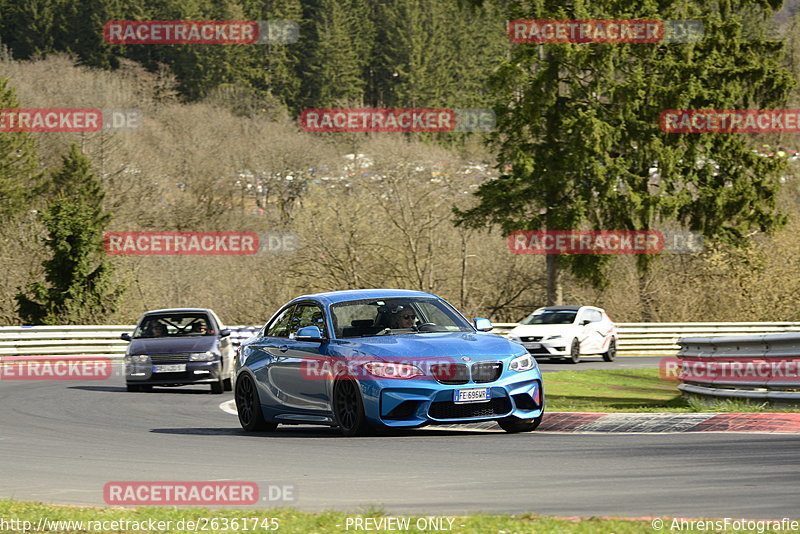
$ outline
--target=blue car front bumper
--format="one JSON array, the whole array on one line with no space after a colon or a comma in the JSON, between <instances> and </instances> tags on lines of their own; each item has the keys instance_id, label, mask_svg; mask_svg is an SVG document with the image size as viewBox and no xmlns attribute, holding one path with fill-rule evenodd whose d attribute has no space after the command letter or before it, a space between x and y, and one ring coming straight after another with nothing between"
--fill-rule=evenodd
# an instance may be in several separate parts
<instances>
[{"instance_id":1,"label":"blue car front bumper","mask_svg":"<svg viewBox=\"0 0 800 534\"><path fill-rule=\"evenodd\" d=\"M360 384L366 417L371 424L378 426L400 428L417 427L429 424L478 422L513 417L521 419L532 419L543 415L544 395L540 374L536 372L506 377L488 384L470 382L458 385L446 385L433 380L395 380L387 379L361 380ZM462 403L454 403L454 391L462 389L485 388L491 389L491 399L487 401Z\"/></svg>"}]
</instances>

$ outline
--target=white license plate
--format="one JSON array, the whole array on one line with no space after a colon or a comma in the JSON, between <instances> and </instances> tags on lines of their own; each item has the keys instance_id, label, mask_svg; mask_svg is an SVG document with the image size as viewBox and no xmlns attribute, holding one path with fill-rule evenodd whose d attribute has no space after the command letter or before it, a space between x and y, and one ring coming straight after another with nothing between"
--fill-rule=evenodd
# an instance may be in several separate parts
<instances>
[{"instance_id":1,"label":"white license plate","mask_svg":"<svg viewBox=\"0 0 800 534\"><path fill-rule=\"evenodd\" d=\"M454 391L454 403L460 403L486 402L491 400L491 388L475 388L473 389L463 389Z\"/></svg>"},{"instance_id":2,"label":"white license plate","mask_svg":"<svg viewBox=\"0 0 800 534\"><path fill-rule=\"evenodd\" d=\"M532 349L536 349L541 348L541 343L535 342L524 342L523 345L526 348Z\"/></svg>"},{"instance_id":3,"label":"white license plate","mask_svg":"<svg viewBox=\"0 0 800 534\"><path fill-rule=\"evenodd\" d=\"M170 365L153 365L153 373L163 373L182 372L186 372L186 364L174 364Z\"/></svg>"}]
</instances>

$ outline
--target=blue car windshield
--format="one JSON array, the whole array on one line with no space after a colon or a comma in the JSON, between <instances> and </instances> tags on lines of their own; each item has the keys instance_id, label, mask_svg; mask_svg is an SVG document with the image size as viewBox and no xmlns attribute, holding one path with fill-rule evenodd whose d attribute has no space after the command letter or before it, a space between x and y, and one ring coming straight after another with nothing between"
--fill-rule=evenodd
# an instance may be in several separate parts
<instances>
[{"instance_id":1,"label":"blue car windshield","mask_svg":"<svg viewBox=\"0 0 800 534\"><path fill-rule=\"evenodd\" d=\"M394 335L427 332L464 332L473 331L472 326L450 306L442 300L433 298L389 298L347 301L331 305L332 318L337 338L349 338L382 335Z\"/></svg>"},{"instance_id":2,"label":"blue car windshield","mask_svg":"<svg viewBox=\"0 0 800 534\"><path fill-rule=\"evenodd\" d=\"M540 324L572 324L578 311L570 310L537 310L529 316L519 323L525 325Z\"/></svg>"}]
</instances>

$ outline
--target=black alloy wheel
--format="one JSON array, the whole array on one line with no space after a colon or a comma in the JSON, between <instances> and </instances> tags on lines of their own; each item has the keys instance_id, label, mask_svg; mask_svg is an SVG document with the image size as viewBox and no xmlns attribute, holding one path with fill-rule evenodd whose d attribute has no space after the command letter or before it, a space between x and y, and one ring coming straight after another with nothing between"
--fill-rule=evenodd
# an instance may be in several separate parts
<instances>
[{"instance_id":1,"label":"black alloy wheel","mask_svg":"<svg viewBox=\"0 0 800 534\"><path fill-rule=\"evenodd\" d=\"M580 343L578 339L574 339L571 346L570 352L570 356L569 361L574 364L579 363L581 358L580 349Z\"/></svg>"},{"instance_id":2,"label":"black alloy wheel","mask_svg":"<svg viewBox=\"0 0 800 534\"><path fill-rule=\"evenodd\" d=\"M246 374L244 374L237 379L236 385L235 400L239 420L241 425L244 430L249 432L264 431L273 431L278 427L277 423L272 423L268 422L264 419L256 387L251 377Z\"/></svg>"},{"instance_id":3,"label":"black alloy wheel","mask_svg":"<svg viewBox=\"0 0 800 534\"><path fill-rule=\"evenodd\" d=\"M535 430L541 423L543 416L542 414L538 417L530 419L520 419L516 417L508 417L497 421L498 425L504 430L509 433L529 432Z\"/></svg>"},{"instance_id":4,"label":"black alloy wheel","mask_svg":"<svg viewBox=\"0 0 800 534\"><path fill-rule=\"evenodd\" d=\"M603 357L604 361L609 362L613 362L616 357L616 341L613 337L610 342L608 347L607 352L603 353Z\"/></svg>"},{"instance_id":5,"label":"black alloy wheel","mask_svg":"<svg viewBox=\"0 0 800 534\"><path fill-rule=\"evenodd\" d=\"M370 427L366 420L363 404L357 383L353 380L348 378L343 378L335 380L333 388L333 408L336 421L342 434L349 437L366 435L369 431Z\"/></svg>"}]
</instances>

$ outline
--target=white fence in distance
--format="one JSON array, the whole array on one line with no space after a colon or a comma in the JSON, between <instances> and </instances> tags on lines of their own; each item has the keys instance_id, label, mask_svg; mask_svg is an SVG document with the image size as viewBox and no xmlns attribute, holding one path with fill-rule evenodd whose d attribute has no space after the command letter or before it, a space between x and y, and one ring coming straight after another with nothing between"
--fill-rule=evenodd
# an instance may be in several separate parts
<instances>
[{"instance_id":1,"label":"white fence in distance","mask_svg":"<svg viewBox=\"0 0 800 534\"><path fill-rule=\"evenodd\" d=\"M122 333L133 331L134 325L82 325L78 326L34 326L30 327L10 326L0 327L0 356L55 356L64 357L93 355L120 359L124 354L129 343L119 338ZM732 322L728 323L619 323L618 356L676 356L680 348L678 340L684 337L705 337L800 332L800 322ZM245 326L231 326L233 343L239 343L250 336L261 327ZM493 332L504 335L517 323L496 323Z\"/></svg>"},{"instance_id":2,"label":"white fence in distance","mask_svg":"<svg viewBox=\"0 0 800 534\"><path fill-rule=\"evenodd\" d=\"M129 343L121 338L122 333L132 333L136 325L76 325L74 326L8 326L0 327L0 356L52 356L69 358L75 356L94 356L121 359L124 355ZM257 331L260 327L240 326L231 326L231 338L236 346Z\"/></svg>"}]
</instances>

